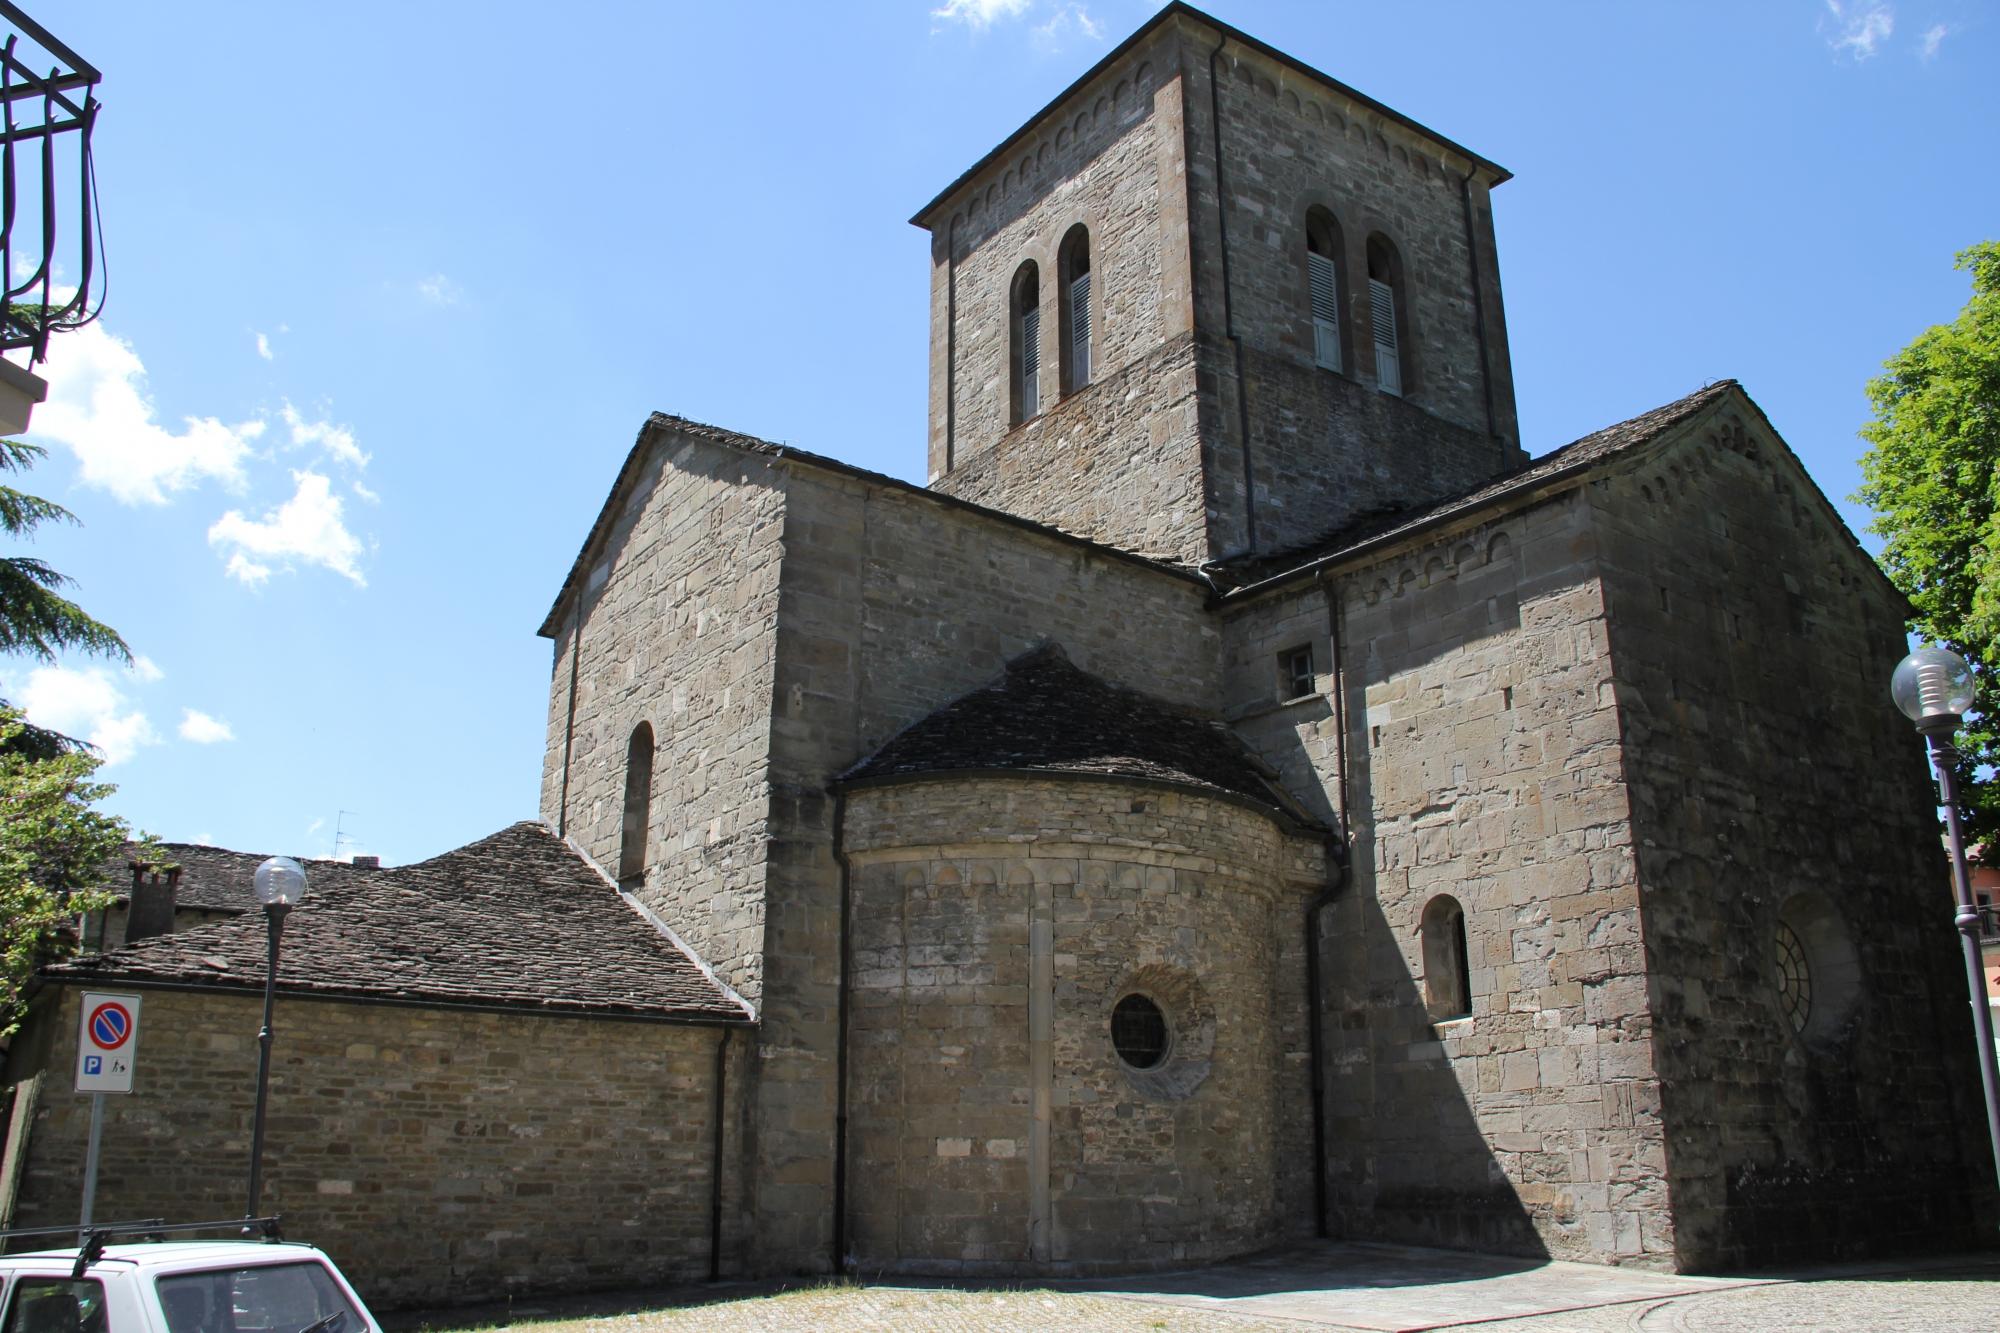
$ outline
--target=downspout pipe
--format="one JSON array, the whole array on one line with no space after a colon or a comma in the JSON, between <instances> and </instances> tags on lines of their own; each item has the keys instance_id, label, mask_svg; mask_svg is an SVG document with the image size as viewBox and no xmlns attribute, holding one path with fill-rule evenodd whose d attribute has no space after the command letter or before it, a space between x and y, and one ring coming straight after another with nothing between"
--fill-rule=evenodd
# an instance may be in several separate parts
<instances>
[{"instance_id":1,"label":"downspout pipe","mask_svg":"<svg viewBox=\"0 0 2000 1333\"><path fill-rule=\"evenodd\" d=\"M842 1275L846 1270L848 1077L849 1051L851 944L851 865L844 845L845 791L837 786L832 791L832 852L839 869L838 968L836 1011L836 1108L833 1179L831 1272Z\"/></svg>"},{"instance_id":2,"label":"downspout pipe","mask_svg":"<svg viewBox=\"0 0 2000 1333\"><path fill-rule=\"evenodd\" d=\"M1225 33L1210 54L1209 67L1212 136L1215 159L1218 234L1220 255L1225 333L1232 345L1236 375L1241 463L1244 487L1244 517L1245 549L1253 553L1257 548L1253 465L1250 438L1250 417L1247 401L1247 378L1243 342L1234 325L1230 257L1227 226L1227 195L1222 143L1222 129L1217 61L1229 38Z\"/></svg>"},{"instance_id":3,"label":"downspout pipe","mask_svg":"<svg viewBox=\"0 0 2000 1333\"><path fill-rule=\"evenodd\" d=\"M1315 1236L1328 1238L1328 1152L1326 1138L1326 1064L1323 1041L1322 913L1341 894L1350 880L1351 860L1347 831L1349 795L1346 736L1345 683L1342 636L1343 622L1337 588L1325 569L1317 577L1327 604L1332 695L1335 724L1335 760L1339 805L1336 832L1326 840L1327 878L1326 888L1308 903L1305 915L1314 1181Z\"/></svg>"},{"instance_id":4,"label":"downspout pipe","mask_svg":"<svg viewBox=\"0 0 2000 1333\"><path fill-rule=\"evenodd\" d=\"M713 1140L711 1174L709 1281L719 1281L721 1274L721 1259L723 1204L724 1131L726 1103L727 1056L732 1030L726 1026L720 1030L715 1052L713 1111Z\"/></svg>"},{"instance_id":5,"label":"downspout pipe","mask_svg":"<svg viewBox=\"0 0 2000 1333\"><path fill-rule=\"evenodd\" d=\"M573 754L574 719L578 689L578 673L580 658L580 643L583 624L582 598L579 594L574 611L574 623L564 731L563 764L556 835L560 840L566 836L567 815L571 765Z\"/></svg>"}]
</instances>

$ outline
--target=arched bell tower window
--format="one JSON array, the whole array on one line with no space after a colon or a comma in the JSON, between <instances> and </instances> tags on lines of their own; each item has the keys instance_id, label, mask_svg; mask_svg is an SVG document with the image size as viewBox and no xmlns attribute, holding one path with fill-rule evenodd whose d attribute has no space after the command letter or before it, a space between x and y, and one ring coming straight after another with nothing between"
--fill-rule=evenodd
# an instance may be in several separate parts
<instances>
[{"instance_id":1,"label":"arched bell tower window","mask_svg":"<svg viewBox=\"0 0 2000 1333\"><path fill-rule=\"evenodd\" d=\"M1408 391L1411 381L1408 347L1408 301L1402 263L1394 246L1379 234L1370 237L1367 246L1370 321L1377 385L1383 392L1403 397Z\"/></svg>"},{"instance_id":2,"label":"arched bell tower window","mask_svg":"<svg viewBox=\"0 0 2000 1333\"><path fill-rule=\"evenodd\" d=\"M1342 242L1338 224L1327 210L1315 207L1308 213L1306 222L1308 299L1313 329L1314 362L1319 367L1337 372L1344 371L1344 357L1341 313L1344 308L1344 284L1341 269Z\"/></svg>"},{"instance_id":3,"label":"arched bell tower window","mask_svg":"<svg viewBox=\"0 0 2000 1333\"><path fill-rule=\"evenodd\" d=\"M1468 955L1464 912L1457 900L1449 895L1440 895L1430 900L1423 911L1420 927L1426 1009L1428 1016L1435 1021L1469 1016L1471 1012Z\"/></svg>"},{"instance_id":4,"label":"arched bell tower window","mask_svg":"<svg viewBox=\"0 0 2000 1333\"><path fill-rule=\"evenodd\" d=\"M621 889L634 890L643 885L646 868L653 763L655 750L654 734L650 724L642 722L633 732L628 747L618 878Z\"/></svg>"},{"instance_id":5,"label":"arched bell tower window","mask_svg":"<svg viewBox=\"0 0 2000 1333\"><path fill-rule=\"evenodd\" d=\"M1012 393L1011 416L1013 424L1018 425L1034 417L1039 411L1040 342L1039 279L1038 266L1031 260L1022 264L1014 279L1011 297L1010 330L1010 352Z\"/></svg>"},{"instance_id":6,"label":"arched bell tower window","mask_svg":"<svg viewBox=\"0 0 2000 1333\"><path fill-rule=\"evenodd\" d=\"M1078 223L1064 238L1058 254L1061 350L1061 393L1068 395L1090 384L1093 378L1092 335L1092 283L1090 238L1086 228Z\"/></svg>"}]
</instances>

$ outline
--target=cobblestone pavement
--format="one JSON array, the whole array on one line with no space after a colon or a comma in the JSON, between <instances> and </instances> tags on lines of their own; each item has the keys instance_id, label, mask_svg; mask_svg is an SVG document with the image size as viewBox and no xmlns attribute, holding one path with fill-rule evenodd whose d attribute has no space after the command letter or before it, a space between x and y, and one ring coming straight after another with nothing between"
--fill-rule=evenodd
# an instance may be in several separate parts
<instances>
[{"instance_id":1,"label":"cobblestone pavement","mask_svg":"<svg viewBox=\"0 0 2000 1333\"><path fill-rule=\"evenodd\" d=\"M391 1330L512 1329L533 1333L857 1333L863 1330L975 1330L1014 1333L1161 1331L1165 1333L1297 1333L1311 1329L1374 1333L1462 1330L1466 1333L1766 1333L1770 1330L1838 1333L1996 1333L2000 1328L2000 1254L1880 1270L1828 1270L1795 1278L1719 1280L1633 1274L1581 1265L1526 1265L1471 1256L1434 1258L1436 1281L1412 1282L1395 1264L1446 1253L1402 1250L1377 1256L1371 1247L1335 1247L1295 1270L1282 1292L1275 1292L1272 1263L1246 1265L1256 1282L1194 1281L1202 1275L1229 1276L1234 1266L1132 1282L1124 1291L968 1289L890 1285L832 1284L781 1291L767 1284L614 1295L402 1315L387 1320Z\"/></svg>"}]
</instances>

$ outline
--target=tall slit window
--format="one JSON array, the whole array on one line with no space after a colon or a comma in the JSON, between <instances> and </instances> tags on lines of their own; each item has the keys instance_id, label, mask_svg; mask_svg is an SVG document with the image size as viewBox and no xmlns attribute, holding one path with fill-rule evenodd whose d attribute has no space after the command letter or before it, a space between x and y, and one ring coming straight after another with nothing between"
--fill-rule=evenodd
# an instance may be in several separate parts
<instances>
[{"instance_id":1,"label":"tall slit window","mask_svg":"<svg viewBox=\"0 0 2000 1333\"><path fill-rule=\"evenodd\" d=\"M1446 894L1431 899L1423 911L1420 928L1427 1016L1435 1021L1469 1016L1471 1012L1468 955L1464 912L1457 900Z\"/></svg>"},{"instance_id":2,"label":"tall slit window","mask_svg":"<svg viewBox=\"0 0 2000 1333\"><path fill-rule=\"evenodd\" d=\"M1092 283L1090 241L1087 229L1080 224L1068 233L1059 252L1059 277L1061 301L1062 392L1067 395L1092 383Z\"/></svg>"},{"instance_id":3,"label":"tall slit window","mask_svg":"<svg viewBox=\"0 0 2000 1333\"><path fill-rule=\"evenodd\" d=\"M621 888L633 890L641 886L645 877L655 741L651 725L642 722L632 734L628 748L618 878Z\"/></svg>"},{"instance_id":4,"label":"tall slit window","mask_svg":"<svg viewBox=\"0 0 2000 1333\"><path fill-rule=\"evenodd\" d=\"M1404 395L1406 383L1404 347L1405 337L1406 303L1399 256L1384 237L1370 237L1367 249L1370 320L1377 384L1383 392L1399 396Z\"/></svg>"},{"instance_id":5,"label":"tall slit window","mask_svg":"<svg viewBox=\"0 0 2000 1333\"><path fill-rule=\"evenodd\" d=\"M1039 276L1036 264L1028 260L1018 271L1013 285L1011 326L1012 396L1012 421L1017 425L1034 417L1039 410L1040 343Z\"/></svg>"},{"instance_id":6,"label":"tall slit window","mask_svg":"<svg viewBox=\"0 0 2000 1333\"><path fill-rule=\"evenodd\" d=\"M1341 324L1340 239L1337 224L1324 209L1315 209L1307 217L1307 269L1309 302L1313 328L1314 361L1317 366L1337 372L1343 371Z\"/></svg>"}]
</instances>

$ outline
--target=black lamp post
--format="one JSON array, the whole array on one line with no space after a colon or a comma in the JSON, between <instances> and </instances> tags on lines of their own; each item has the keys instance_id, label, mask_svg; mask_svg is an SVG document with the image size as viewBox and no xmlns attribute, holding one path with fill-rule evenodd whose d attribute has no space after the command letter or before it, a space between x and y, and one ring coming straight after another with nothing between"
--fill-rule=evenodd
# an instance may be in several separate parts
<instances>
[{"instance_id":1,"label":"black lamp post","mask_svg":"<svg viewBox=\"0 0 2000 1333\"><path fill-rule=\"evenodd\" d=\"M264 1000L262 1027L259 1036L259 1060L246 1219L258 1216L262 1181L262 1153L264 1141L275 989L283 924L289 911L306 893L307 879L303 866L289 857L274 857L263 862L254 873L254 892L266 914L268 933L268 964Z\"/></svg>"},{"instance_id":2,"label":"black lamp post","mask_svg":"<svg viewBox=\"0 0 2000 1333\"><path fill-rule=\"evenodd\" d=\"M1960 756L1953 739L1974 696L1971 672L1962 658L1944 649L1927 646L1911 653L1898 665L1891 682L1893 700L1926 740L1939 783L1946 822L1956 904L1954 923L1961 936L1982 1079L1988 1128L1996 1171L2000 1171L2000 1077L1979 940L1979 915L1972 896L1959 815L1955 768Z\"/></svg>"}]
</instances>

